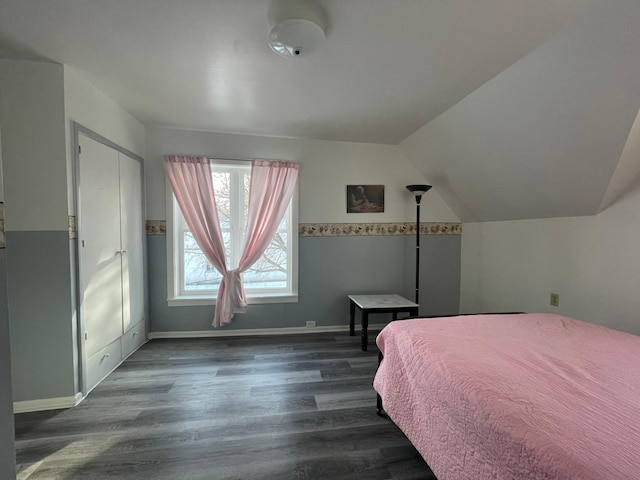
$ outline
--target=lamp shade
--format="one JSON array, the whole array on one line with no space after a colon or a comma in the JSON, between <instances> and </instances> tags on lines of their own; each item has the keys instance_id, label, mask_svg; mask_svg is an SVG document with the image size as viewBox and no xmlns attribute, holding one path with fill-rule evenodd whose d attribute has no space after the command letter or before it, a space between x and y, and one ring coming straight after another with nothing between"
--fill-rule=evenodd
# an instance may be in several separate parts
<instances>
[{"instance_id":1,"label":"lamp shade","mask_svg":"<svg viewBox=\"0 0 640 480\"><path fill-rule=\"evenodd\" d=\"M268 43L271 49L279 55L288 58L296 58L303 57L309 54L324 42L325 36L323 28L319 25L311 20L300 18L289 18L281 21L274 26L269 35Z\"/></svg>"},{"instance_id":2,"label":"lamp shade","mask_svg":"<svg viewBox=\"0 0 640 480\"><path fill-rule=\"evenodd\" d=\"M417 197L421 196L433 187L430 185L426 185L423 184L419 185L409 185L405 187L413 194Z\"/></svg>"}]
</instances>

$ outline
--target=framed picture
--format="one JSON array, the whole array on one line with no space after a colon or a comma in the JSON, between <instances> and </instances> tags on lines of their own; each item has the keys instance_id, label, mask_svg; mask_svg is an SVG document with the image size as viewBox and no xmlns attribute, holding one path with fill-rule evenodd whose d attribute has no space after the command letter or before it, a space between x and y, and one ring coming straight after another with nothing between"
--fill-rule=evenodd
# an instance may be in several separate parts
<instances>
[{"instance_id":1,"label":"framed picture","mask_svg":"<svg viewBox=\"0 0 640 480\"><path fill-rule=\"evenodd\" d=\"M347 185L346 192L346 199L347 213L375 213L384 212L384 185Z\"/></svg>"}]
</instances>

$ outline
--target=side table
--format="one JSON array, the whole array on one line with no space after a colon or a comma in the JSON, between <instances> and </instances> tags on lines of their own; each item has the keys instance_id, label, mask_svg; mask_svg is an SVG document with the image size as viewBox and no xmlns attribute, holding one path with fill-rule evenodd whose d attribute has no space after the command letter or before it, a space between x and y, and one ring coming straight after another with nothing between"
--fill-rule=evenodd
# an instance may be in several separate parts
<instances>
[{"instance_id":1,"label":"side table","mask_svg":"<svg viewBox=\"0 0 640 480\"><path fill-rule=\"evenodd\" d=\"M417 316L419 305L397 294L379 294L377 295L348 295L350 302L350 334L352 337L355 333L355 314L356 306L361 312L361 323L362 327L361 338L361 347L362 351L367 351L368 339L368 315L371 313L392 313L392 320L397 320L397 313L406 312L411 316Z\"/></svg>"}]
</instances>

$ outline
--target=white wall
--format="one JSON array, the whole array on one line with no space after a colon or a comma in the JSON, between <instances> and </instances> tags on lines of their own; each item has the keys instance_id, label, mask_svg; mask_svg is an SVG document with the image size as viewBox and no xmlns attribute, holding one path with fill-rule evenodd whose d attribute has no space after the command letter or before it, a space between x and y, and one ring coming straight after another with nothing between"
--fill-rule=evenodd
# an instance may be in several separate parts
<instances>
[{"instance_id":1,"label":"white wall","mask_svg":"<svg viewBox=\"0 0 640 480\"><path fill-rule=\"evenodd\" d=\"M595 216L464 224L462 254L461 312L495 311L554 312L640 335L640 184L603 212ZM549 292L560 293L560 307L554 307L549 305Z\"/></svg>"},{"instance_id":2,"label":"white wall","mask_svg":"<svg viewBox=\"0 0 640 480\"><path fill-rule=\"evenodd\" d=\"M70 67L64 66L64 95L67 163L68 199L68 211L72 214L75 209L73 199L73 186L75 182L72 167L74 158L71 122L74 121L104 137L122 147L142 157L145 157L145 126L103 93L88 82Z\"/></svg>"},{"instance_id":3,"label":"white wall","mask_svg":"<svg viewBox=\"0 0 640 480\"><path fill-rule=\"evenodd\" d=\"M160 128L149 128L147 132L147 153L145 165L147 178L147 219L165 220L165 175L162 163L162 155L169 154L201 155L243 159L256 158L291 160L301 162L300 181L300 201L299 222L304 223L315 223L392 222L415 221L415 203L405 188L408 184L429 183L406 158L398 146L342 142L253 136L199 132ZM346 214L346 184L385 184L385 212L368 214ZM424 197L422 204L421 221L457 222L458 218L439 196L436 188Z\"/></svg>"},{"instance_id":4,"label":"white wall","mask_svg":"<svg viewBox=\"0 0 640 480\"><path fill-rule=\"evenodd\" d=\"M5 227L7 231L51 231L68 230L65 155L64 124L63 67L58 64L8 60L0 60L0 85L2 89L0 100L0 118L3 129L3 164L5 178L4 193L7 204Z\"/></svg>"}]
</instances>

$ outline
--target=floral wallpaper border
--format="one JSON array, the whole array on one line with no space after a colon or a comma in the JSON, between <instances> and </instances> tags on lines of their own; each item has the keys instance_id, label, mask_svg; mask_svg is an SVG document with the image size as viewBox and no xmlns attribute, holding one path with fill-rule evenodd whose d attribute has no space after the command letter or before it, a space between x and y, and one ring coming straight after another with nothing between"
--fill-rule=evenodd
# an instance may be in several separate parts
<instances>
[{"instance_id":1,"label":"floral wallpaper border","mask_svg":"<svg viewBox=\"0 0 640 480\"><path fill-rule=\"evenodd\" d=\"M362 236L416 235L415 223L406 222L398 223L307 223L299 224L299 235L304 237ZM462 235L462 224L454 222L423 222L420 226L421 235ZM166 220L146 220L146 235L166 235Z\"/></svg>"},{"instance_id":2,"label":"floral wallpaper border","mask_svg":"<svg viewBox=\"0 0 640 480\"><path fill-rule=\"evenodd\" d=\"M6 246L5 238L4 223L4 203L0 201L0 248L5 248Z\"/></svg>"},{"instance_id":3,"label":"floral wallpaper border","mask_svg":"<svg viewBox=\"0 0 640 480\"><path fill-rule=\"evenodd\" d=\"M78 233L77 228L76 217L72 215L68 216L68 225L69 239L74 239L78 238Z\"/></svg>"},{"instance_id":4,"label":"floral wallpaper border","mask_svg":"<svg viewBox=\"0 0 640 480\"><path fill-rule=\"evenodd\" d=\"M415 222L402 222L398 223L333 223L299 224L299 235L302 236L328 237L333 236L380 236L415 235L416 231L416 227ZM425 222L420 224L420 231L421 235L460 235L462 232L462 223L440 222Z\"/></svg>"},{"instance_id":5,"label":"floral wallpaper border","mask_svg":"<svg viewBox=\"0 0 640 480\"><path fill-rule=\"evenodd\" d=\"M4 225L4 203L0 201L0 248L6 248L5 232ZM75 216L68 216L68 221L69 239L77 238L76 220Z\"/></svg>"},{"instance_id":6,"label":"floral wallpaper border","mask_svg":"<svg viewBox=\"0 0 640 480\"><path fill-rule=\"evenodd\" d=\"M166 235L166 220L146 220L146 235Z\"/></svg>"}]
</instances>

